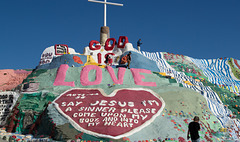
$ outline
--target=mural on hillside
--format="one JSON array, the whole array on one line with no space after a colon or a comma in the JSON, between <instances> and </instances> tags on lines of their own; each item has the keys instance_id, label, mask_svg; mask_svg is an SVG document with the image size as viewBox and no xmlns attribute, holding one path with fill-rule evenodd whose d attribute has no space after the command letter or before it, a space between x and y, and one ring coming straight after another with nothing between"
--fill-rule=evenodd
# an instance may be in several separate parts
<instances>
[{"instance_id":1,"label":"mural on hillside","mask_svg":"<svg viewBox=\"0 0 240 142\"><path fill-rule=\"evenodd\" d=\"M88 47L85 47L84 54L76 53L74 49L69 47L67 52L62 50L61 55L56 54L54 46L49 47L44 50L41 56L40 63L35 69L30 71L15 87L11 88L14 91L19 92L19 96L15 106L12 108L6 123L5 128L0 129L1 134L6 140L13 139L17 141L26 140L37 140L78 141L101 141L105 142L134 141L186 141L186 134L188 129L188 125L196 115L200 117L200 122L201 126L200 137L201 141L235 141L240 140L239 131L240 122L239 91L238 92L239 84L236 73L233 78L234 71L239 70L238 62L233 59L211 59L196 59L181 55L162 52L157 52L151 53L135 49L125 36L120 36L118 42L113 38L108 39L104 46L99 45L97 41L91 41ZM124 58L131 51L132 51L130 69L126 69L126 62ZM4 78L7 74L2 74L1 80L5 87L10 87L9 78ZM105 59L107 54L111 54L112 63L106 66ZM122 60L125 64L121 65Z\"/></svg>"}]
</instances>

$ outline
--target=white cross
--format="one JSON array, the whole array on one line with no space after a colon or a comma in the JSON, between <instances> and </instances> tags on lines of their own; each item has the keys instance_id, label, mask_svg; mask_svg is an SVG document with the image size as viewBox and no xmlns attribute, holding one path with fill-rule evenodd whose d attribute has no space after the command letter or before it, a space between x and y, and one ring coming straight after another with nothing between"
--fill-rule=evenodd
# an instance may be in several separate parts
<instances>
[{"instance_id":1,"label":"white cross","mask_svg":"<svg viewBox=\"0 0 240 142\"><path fill-rule=\"evenodd\" d=\"M108 25L106 23L106 6L107 4L119 6L123 6L123 4L114 3L110 2L107 2L107 0L101 1L91 0L87 0L90 2L103 3L104 5L104 26Z\"/></svg>"}]
</instances>

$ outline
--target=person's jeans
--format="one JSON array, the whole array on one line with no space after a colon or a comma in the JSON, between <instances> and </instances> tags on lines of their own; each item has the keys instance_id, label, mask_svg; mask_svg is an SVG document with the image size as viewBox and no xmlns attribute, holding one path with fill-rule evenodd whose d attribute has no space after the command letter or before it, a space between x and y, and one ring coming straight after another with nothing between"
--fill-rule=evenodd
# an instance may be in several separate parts
<instances>
[{"instance_id":1,"label":"person's jeans","mask_svg":"<svg viewBox=\"0 0 240 142\"><path fill-rule=\"evenodd\" d=\"M192 142L200 142L200 138L196 139L198 140L192 140Z\"/></svg>"}]
</instances>

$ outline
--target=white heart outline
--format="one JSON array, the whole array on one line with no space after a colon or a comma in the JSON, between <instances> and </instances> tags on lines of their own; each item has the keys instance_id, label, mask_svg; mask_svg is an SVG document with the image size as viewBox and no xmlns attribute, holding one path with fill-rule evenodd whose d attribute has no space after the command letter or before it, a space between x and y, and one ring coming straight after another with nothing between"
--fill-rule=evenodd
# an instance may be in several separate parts
<instances>
[{"instance_id":1,"label":"white heart outline","mask_svg":"<svg viewBox=\"0 0 240 142\"><path fill-rule=\"evenodd\" d=\"M114 90L111 94L107 95L104 91L103 89L99 88L72 88L65 91L56 98L52 103L54 106L59 112L61 114L66 118L67 118L72 126L76 129L80 131L88 134L91 135L99 137L115 139L120 139L120 138L129 136L139 131L145 127L147 126L154 121L156 117L160 115L163 110L165 106L165 103L163 99L156 93L150 89L144 88L123 88ZM79 125L70 117L63 112L59 107L58 103L54 102L64 94L72 90L94 90L99 90L104 97L114 97L119 90L141 90L149 92L157 98L162 102L162 106L161 107L150 119L146 121L141 125L123 134L116 136L107 135L103 134L100 134L96 132L93 132L89 130L83 128Z\"/></svg>"}]
</instances>

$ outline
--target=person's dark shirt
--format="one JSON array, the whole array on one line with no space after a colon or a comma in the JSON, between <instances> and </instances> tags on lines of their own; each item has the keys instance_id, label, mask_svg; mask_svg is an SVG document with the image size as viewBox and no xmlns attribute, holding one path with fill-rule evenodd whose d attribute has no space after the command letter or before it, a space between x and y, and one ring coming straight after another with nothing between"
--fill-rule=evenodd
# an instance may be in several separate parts
<instances>
[{"instance_id":1,"label":"person's dark shirt","mask_svg":"<svg viewBox=\"0 0 240 142\"><path fill-rule=\"evenodd\" d=\"M197 122L190 122L188 127L190 132L191 140L196 140L200 137L198 132L200 129L200 124Z\"/></svg>"},{"instance_id":2,"label":"person's dark shirt","mask_svg":"<svg viewBox=\"0 0 240 142\"><path fill-rule=\"evenodd\" d=\"M131 61L131 55L129 54L127 54L127 60Z\"/></svg>"},{"instance_id":3,"label":"person's dark shirt","mask_svg":"<svg viewBox=\"0 0 240 142\"><path fill-rule=\"evenodd\" d=\"M109 59L109 54L107 54L106 57L106 63L108 63Z\"/></svg>"},{"instance_id":4,"label":"person's dark shirt","mask_svg":"<svg viewBox=\"0 0 240 142\"><path fill-rule=\"evenodd\" d=\"M137 45L138 46L140 46L142 44L140 40L138 40Z\"/></svg>"}]
</instances>

